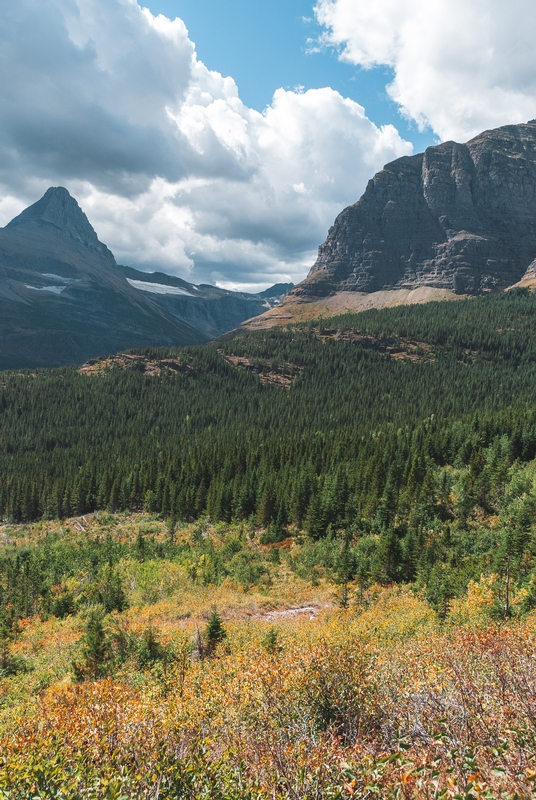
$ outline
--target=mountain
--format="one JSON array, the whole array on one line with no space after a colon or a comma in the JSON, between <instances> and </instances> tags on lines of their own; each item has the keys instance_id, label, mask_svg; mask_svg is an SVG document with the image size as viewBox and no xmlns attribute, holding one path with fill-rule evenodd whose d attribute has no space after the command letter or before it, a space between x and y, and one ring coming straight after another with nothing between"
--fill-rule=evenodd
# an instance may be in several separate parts
<instances>
[{"instance_id":1,"label":"mountain","mask_svg":"<svg viewBox=\"0 0 536 800\"><path fill-rule=\"evenodd\" d=\"M82 210L64 188L50 188L41 199L0 230L0 368L48 366L80 362L90 356L140 344L167 345L203 342L204 338L195 328L166 313L151 299L133 289L119 271L112 253L101 243Z\"/></svg>"},{"instance_id":2,"label":"mountain","mask_svg":"<svg viewBox=\"0 0 536 800\"><path fill-rule=\"evenodd\" d=\"M92 357L138 346L172 346L201 343L270 308L276 299L221 290L214 287L198 287L162 273L146 274L117 264L111 251L102 243L75 199L63 187L53 187L37 202L25 210L0 231L0 369L45 366L80 363Z\"/></svg>"},{"instance_id":3,"label":"mountain","mask_svg":"<svg viewBox=\"0 0 536 800\"><path fill-rule=\"evenodd\" d=\"M514 284L529 285L536 281L536 119L526 124L511 125L483 132L465 144L450 141L428 148L425 153L398 159L386 165L369 183L361 200L340 212L307 278L290 292L277 310L269 312L248 327L261 327L301 317L388 305L476 295L504 290Z\"/></svg>"},{"instance_id":4,"label":"mountain","mask_svg":"<svg viewBox=\"0 0 536 800\"><path fill-rule=\"evenodd\" d=\"M284 295L293 288L293 284L277 284L258 294L243 293L225 290L215 286L204 284L195 285L178 278L161 272L145 273L130 267L119 265L120 270L131 286L152 296L153 301L165 311L174 315L194 326L206 340L214 338L234 328L243 321L261 314L277 305Z\"/></svg>"}]
</instances>

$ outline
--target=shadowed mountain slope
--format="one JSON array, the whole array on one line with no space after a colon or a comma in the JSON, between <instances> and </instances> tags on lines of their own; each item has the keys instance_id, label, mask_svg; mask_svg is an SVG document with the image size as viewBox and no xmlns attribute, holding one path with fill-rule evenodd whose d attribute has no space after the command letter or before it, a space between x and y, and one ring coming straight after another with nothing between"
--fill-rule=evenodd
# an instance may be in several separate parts
<instances>
[{"instance_id":1,"label":"shadowed mountain slope","mask_svg":"<svg viewBox=\"0 0 536 800\"><path fill-rule=\"evenodd\" d=\"M113 353L126 348L142 346L173 346L201 343L270 308L278 299L231 292L208 286L198 287L162 273L146 274L117 264L111 251L100 241L86 216L65 188L56 187L49 189L41 199L24 211L0 231L0 369L59 365L82 362L91 357Z\"/></svg>"},{"instance_id":2,"label":"shadowed mountain slope","mask_svg":"<svg viewBox=\"0 0 536 800\"><path fill-rule=\"evenodd\" d=\"M202 342L204 338L199 331L166 313L149 298L131 287L121 273L111 252L101 243L82 210L64 188L50 188L41 200L26 210L0 231L0 368L46 366L80 362L93 355L147 343L176 345Z\"/></svg>"}]
</instances>

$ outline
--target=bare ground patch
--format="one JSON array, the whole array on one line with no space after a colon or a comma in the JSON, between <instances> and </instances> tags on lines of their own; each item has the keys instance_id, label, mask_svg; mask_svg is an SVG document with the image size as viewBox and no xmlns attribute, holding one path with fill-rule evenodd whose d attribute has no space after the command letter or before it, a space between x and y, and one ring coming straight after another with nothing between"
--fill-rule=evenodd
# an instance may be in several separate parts
<instances>
[{"instance_id":1,"label":"bare ground patch","mask_svg":"<svg viewBox=\"0 0 536 800\"><path fill-rule=\"evenodd\" d=\"M220 350L219 352L225 360L233 366L239 369L246 369L254 374L258 375L260 382L265 385L273 385L283 388L290 388L297 376L301 372L301 368L289 363L284 363L276 366L266 360L260 359L251 359L243 356L229 355Z\"/></svg>"}]
</instances>

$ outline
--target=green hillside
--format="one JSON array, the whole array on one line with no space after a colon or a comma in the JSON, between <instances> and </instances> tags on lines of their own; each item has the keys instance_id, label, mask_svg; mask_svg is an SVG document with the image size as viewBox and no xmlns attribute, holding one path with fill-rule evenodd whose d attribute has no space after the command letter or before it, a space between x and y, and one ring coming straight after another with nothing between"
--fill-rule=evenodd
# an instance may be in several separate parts
<instances>
[{"instance_id":1,"label":"green hillside","mask_svg":"<svg viewBox=\"0 0 536 800\"><path fill-rule=\"evenodd\" d=\"M97 510L147 510L188 522L205 514L213 521L245 520L267 530L264 539L284 537L288 525L307 533L311 542L310 566L328 556L319 554L324 537L349 536L354 541L351 562L368 580L412 580L419 575L427 584L436 564L452 560L448 586L440 592L454 592L488 565L500 538L513 537L519 563L532 546L526 533L532 520L532 461L536 455L536 411L533 401L536 372L536 298L524 290L466 301L372 311L293 328L249 333L234 341L172 351L146 349L132 370L103 362L94 374L81 374L73 368L27 373L2 373L0 392L0 515L12 522L60 518ZM484 517L505 519L496 530L475 537L473 527ZM150 360L158 373L141 367Z\"/></svg>"}]
</instances>

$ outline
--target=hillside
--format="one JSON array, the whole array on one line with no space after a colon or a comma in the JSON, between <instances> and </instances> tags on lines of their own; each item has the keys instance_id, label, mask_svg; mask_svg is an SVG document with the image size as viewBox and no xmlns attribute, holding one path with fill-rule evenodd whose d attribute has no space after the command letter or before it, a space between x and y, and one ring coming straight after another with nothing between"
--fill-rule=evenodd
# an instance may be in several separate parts
<instances>
[{"instance_id":1,"label":"hillside","mask_svg":"<svg viewBox=\"0 0 536 800\"><path fill-rule=\"evenodd\" d=\"M52 797L238 800L379 797L428 798L531 798L536 773L534 724L536 576L536 413L534 409L536 295L519 289L467 300L375 310L243 335L233 340L177 349L146 348L90 360L80 368L3 372L0 379L0 791L5 800Z\"/></svg>"},{"instance_id":2,"label":"hillside","mask_svg":"<svg viewBox=\"0 0 536 800\"><path fill-rule=\"evenodd\" d=\"M489 556L488 550L472 552L466 532L482 517L500 517L508 486L523 464L529 464L536 455L536 419L532 402L536 363L533 329L536 298L525 290L467 301L373 311L294 328L249 334L233 341L173 351L147 350L102 361L94 360L83 368L4 375L0 389L0 514L11 521L63 517L99 510L143 509L186 521L204 514L214 521L244 520L280 533L290 525L317 540L347 529L372 537L367 570L386 569L390 578L407 579L415 574L413 555L373 568L375 548L392 547L400 553L422 552L430 528L442 535L452 524L461 533L462 562L449 573L455 586L479 576Z\"/></svg>"},{"instance_id":3,"label":"hillside","mask_svg":"<svg viewBox=\"0 0 536 800\"><path fill-rule=\"evenodd\" d=\"M212 524L205 520L171 530L155 515L113 515L106 513L67 521L1 528L0 572L7 611L0 616L0 791L7 800L54 797L189 800L257 800L274 795L282 800L397 796L412 800L437 797L531 797L535 771L532 714L534 690L534 617L524 589L510 592L516 618L499 624L504 576L484 577L439 614L412 588L369 586L361 580L344 583L349 561L341 542L332 566L319 560L310 578L299 575L312 556L306 544L252 545L248 526Z\"/></svg>"}]
</instances>

